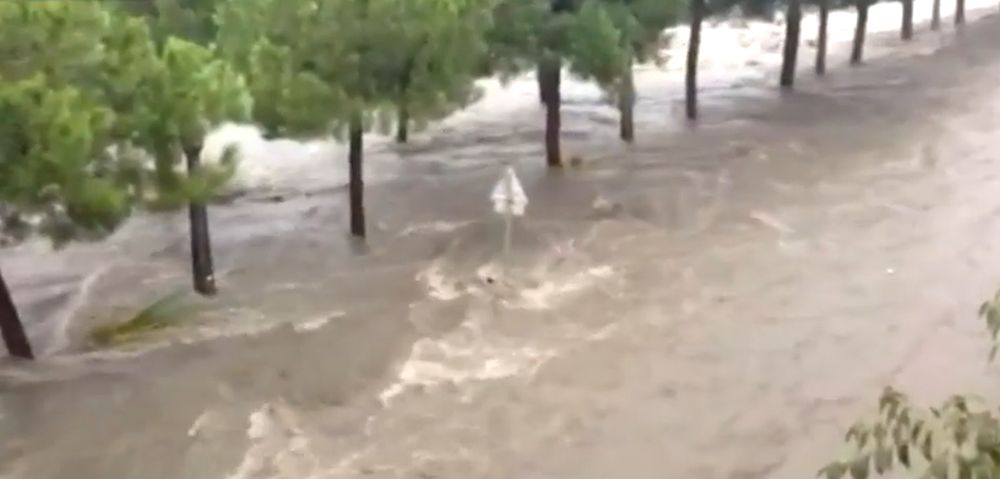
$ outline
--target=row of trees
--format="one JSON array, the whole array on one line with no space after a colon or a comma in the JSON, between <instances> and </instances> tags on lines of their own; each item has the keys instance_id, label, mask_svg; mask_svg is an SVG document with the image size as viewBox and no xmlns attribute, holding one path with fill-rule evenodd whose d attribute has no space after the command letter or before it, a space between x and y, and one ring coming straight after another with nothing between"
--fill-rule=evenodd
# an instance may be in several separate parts
<instances>
[{"instance_id":1,"label":"row of trees","mask_svg":"<svg viewBox=\"0 0 1000 479\"><path fill-rule=\"evenodd\" d=\"M560 166L561 82L564 69L599 85L620 112L620 137L627 142L634 140L634 64L655 60L658 40L663 29L676 21L680 7L672 0L116 0L10 0L0 3L0 212L5 233L20 236L42 232L57 242L109 234L134 210L188 208L194 290L204 295L216 294L206 205L234 171L232 151L219 164L202 165L201 150L206 133L226 121L254 121L271 136L306 137L333 135L347 138L351 235L365 237L363 154L365 132L395 128L396 140L406 142L411 127L420 127L476 99L475 79L487 76L511 77L535 69L545 110L546 164ZM702 18L734 5L690 0L692 28L688 60L687 113L696 118L696 77ZM5 284L0 276L0 330L12 355L31 358L31 349ZM792 85L797 54L801 0L789 0L782 86ZM821 0L822 18L817 72L825 54L826 0ZM866 3L859 3L859 38L863 44ZM762 1L741 0L752 13Z\"/></svg>"}]
</instances>

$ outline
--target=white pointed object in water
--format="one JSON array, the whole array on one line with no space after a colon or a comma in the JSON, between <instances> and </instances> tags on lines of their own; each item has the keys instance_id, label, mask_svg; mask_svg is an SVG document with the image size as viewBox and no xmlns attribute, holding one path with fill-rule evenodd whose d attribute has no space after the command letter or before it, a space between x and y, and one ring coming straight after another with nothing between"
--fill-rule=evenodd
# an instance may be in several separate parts
<instances>
[{"instance_id":1,"label":"white pointed object in water","mask_svg":"<svg viewBox=\"0 0 1000 479\"><path fill-rule=\"evenodd\" d=\"M517 177L513 167L507 167L501 177L495 185L491 193L490 198L493 203L494 211L499 214L509 214L513 216L522 216L528 203L528 199L518 178Z\"/></svg>"}]
</instances>

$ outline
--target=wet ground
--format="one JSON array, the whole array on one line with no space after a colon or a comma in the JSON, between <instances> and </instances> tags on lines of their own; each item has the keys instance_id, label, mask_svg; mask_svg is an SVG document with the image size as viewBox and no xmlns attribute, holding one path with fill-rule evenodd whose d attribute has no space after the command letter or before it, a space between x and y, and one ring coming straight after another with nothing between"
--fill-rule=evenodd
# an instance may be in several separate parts
<instances>
[{"instance_id":1,"label":"wet ground","mask_svg":"<svg viewBox=\"0 0 1000 479\"><path fill-rule=\"evenodd\" d=\"M401 148L376 141L369 160L371 241L363 247L345 238L344 196L332 174L306 167L234 204L211 209L223 294L188 323L132 350L85 352L86 329L174 288L187 287L183 217L139 217L106 243L75 245L56 255L33 243L0 253L18 299L37 320L28 324L47 357L35 365L0 365L0 478L575 478L802 478L836 455L842 432L889 383L930 402L956 390L999 397L985 360L989 344L974 311L1000 284L1000 251L991 240L1000 234L1000 88L1000 16L971 23L961 34L922 32L916 43L902 47L889 35L872 39L873 61L858 69L837 67L822 81L803 73L794 93L777 93L772 71L738 78L707 75L702 124L691 129L677 120L676 78L649 67L639 73L638 144L626 148L615 141L614 114L585 89L567 95L565 149L583 158L583 167L548 173L543 169L537 104L481 118L473 107ZM527 217L517 223L510 257L499 257L502 224L485 201L501 160L515 160L531 201Z\"/></svg>"}]
</instances>

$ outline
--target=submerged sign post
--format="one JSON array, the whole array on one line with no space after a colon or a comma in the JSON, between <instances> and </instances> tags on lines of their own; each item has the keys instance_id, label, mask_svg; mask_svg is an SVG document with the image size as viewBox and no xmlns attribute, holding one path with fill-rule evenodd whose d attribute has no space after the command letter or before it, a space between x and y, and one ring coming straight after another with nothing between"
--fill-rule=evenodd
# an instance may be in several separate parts
<instances>
[{"instance_id":1,"label":"submerged sign post","mask_svg":"<svg viewBox=\"0 0 1000 479\"><path fill-rule=\"evenodd\" d=\"M512 220L514 216L523 216L528 200L512 166L507 166L501 177L495 185L490 196L495 212L504 216L505 224L503 249L504 257L508 254L510 246L512 230Z\"/></svg>"}]
</instances>

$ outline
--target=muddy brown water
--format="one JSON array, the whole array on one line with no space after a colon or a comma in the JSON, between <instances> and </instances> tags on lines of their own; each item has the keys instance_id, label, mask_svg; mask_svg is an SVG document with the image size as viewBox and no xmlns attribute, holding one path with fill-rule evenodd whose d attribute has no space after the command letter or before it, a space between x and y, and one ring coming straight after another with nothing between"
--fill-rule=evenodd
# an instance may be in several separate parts
<instances>
[{"instance_id":1,"label":"muddy brown water","mask_svg":"<svg viewBox=\"0 0 1000 479\"><path fill-rule=\"evenodd\" d=\"M670 80L649 69L640 74L639 143L623 148L606 122L614 115L587 102L567 105L566 150L583 156L585 167L556 172L541 170L537 107L449 135L428 133L402 152L401 173L369 188L372 240L364 247L343 238L343 195L336 190L292 191L280 203L254 197L212 210L224 294L191 323L160 336L149 350L84 353L84 331L111 307L135 305L168 287L184 287L183 220L169 217L140 217L104 244L77 245L53 256L34 243L4 252L4 268L19 271L20 300L51 322L31 325L50 354L36 365L6 364L0 368L0 478L504 478L802 478L836 455L842 431L891 383L928 403L960 390L999 399L995 370L986 365L987 337L974 312L1000 281L1000 155L1000 16L971 23L961 34L928 34L858 69L836 68L822 81L803 74L795 92L777 93L768 77L707 93L703 123L694 129L666 119L677 98L665 96ZM517 160L531 202L528 216L517 223L514 253L499 263L500 224L484 201L501 159ZM81 271L84 287L63 293L64 270Z\"/></svg>"}]
</instances>

